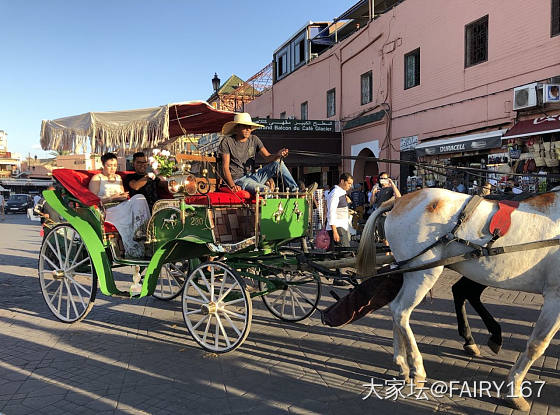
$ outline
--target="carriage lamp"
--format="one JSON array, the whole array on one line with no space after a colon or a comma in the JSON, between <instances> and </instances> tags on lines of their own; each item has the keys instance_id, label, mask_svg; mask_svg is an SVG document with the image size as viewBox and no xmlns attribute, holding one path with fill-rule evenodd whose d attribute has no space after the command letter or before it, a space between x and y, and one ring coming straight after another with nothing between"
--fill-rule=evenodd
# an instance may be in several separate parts
<instances>
[{"instance_id":1,"label":"carriage lamp","mask_svg":"<svg viewBox=\"0 0 560 415\"><path fill-rule=\"evenodd\" d=\"M208 173L208 169L204 168L202 171L202 176L205 177L206 177Z\"/></svg>"}]
</instances>

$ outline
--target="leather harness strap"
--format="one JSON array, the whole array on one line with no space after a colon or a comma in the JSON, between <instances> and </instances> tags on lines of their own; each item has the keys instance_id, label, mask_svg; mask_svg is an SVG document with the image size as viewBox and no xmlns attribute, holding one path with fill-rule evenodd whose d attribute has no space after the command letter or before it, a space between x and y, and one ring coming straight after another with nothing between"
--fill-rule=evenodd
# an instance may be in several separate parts
<instances>
[{"instance_id":1,"label":"leather harness strap","mask_svg":"<svg viewBox=\"0 0 560 415\"><path fill-rule=\"evenodd\" d=\"M544 248L560 246L560 239L548 239L550 240L539 241L494 248L484 248L481 250L474 250L461 255L451 257L404 269L399 267L390 271L377 274L373 277L385 276L393 274L424 270L441 266L448 266L457 263L473 259L477 259L483 257L494 256L504 254Z\"/></svg>"}]
</instances>

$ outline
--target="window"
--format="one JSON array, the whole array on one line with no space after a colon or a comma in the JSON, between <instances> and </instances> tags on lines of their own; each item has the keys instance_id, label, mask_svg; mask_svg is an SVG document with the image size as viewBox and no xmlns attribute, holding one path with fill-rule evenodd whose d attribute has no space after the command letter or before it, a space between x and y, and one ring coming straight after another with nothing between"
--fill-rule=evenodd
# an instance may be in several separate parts
<instances>
[{"instance_id":1,"label":"window","mask_svg":"<svg viewBox=\"0 0 560 415\"><path fill-rule=\"evenodd\" d=\"M327 92L327 117L331 117L335 115L336 114L335 95L335 90L334 88L328 91Z\"/></svg>"},{"instance_id":2,"label":"window","mask_svg":"<svg viewBox=\"0 0 560 415\"><path fill-rule=\"evenodd\" d=\"M284 52L278 59L278 64L277 71L278 77L280 77L284 75L287 71L287 63L286 58L287 56Z\"/></svg>"},{"instance_id":3,"label":"window","mask_svg":"<svg viewBox=\"0 0 560 415\"><path fill-rule=\"evenodd\" d=\"M294 54L295 60L294 58L295 65L299 65L305 62L305 42L303 38L302 40L296 43L294 49Z\"/></svg>"},{"instance_id":4,"label":"window","mask_svg":"<svg viewBox=\"0 0 560 415\"><path fill-rule=\"evenodd\" d=\"M285 112L281 112L280 115L280 119L286 119L286 112L284 111Z\"/></svg>"},{"instance_id":5,"label":"window","mask_svg":"<svg viewBox=\"0 0 560 415\"><path fill-rule=\"evenodd\" d=\"M372 101L372 71L369 71L361 75L361 81L360 79L361 89L361 105L367 104Z\"/></svg>"},{"instance_id":6,"label":"window","mask_svg":"<svg viewBox=\"0 0 560 415\"><path fill-rule=\"evenodd\" d=\"M419 48L411 52L410 52L404 56L404 89L411 88L420 84L420 50Z\"/></svg>"},{"instance_id":7,"label":"window","mask_svg":"<svg viewBox=\"0 0 560 415\"><path fill-rule=\"evenodd\" d=\"M556 36L560 34L560 0L551 0L551 37Z\"/></svg>"},{"instance_id":8,"label":"window","mask_svg":"<svg viewBox=\"0 0 560 415\"><path fill-rule=\"evenodd\" d=\"M307 120L308 118L308 102L306 101L301 104L301 120Z\"/></svg>"},{"instance_id":9,"label":"window","mask_svg":"<svg viewBox=\"0 0 560 415\"><path fill-rule=\"evenodd\" d=\"M487 61L488 57L488 15L487 15L465 26L465 68Z\"/></svg>"}]
</instances>

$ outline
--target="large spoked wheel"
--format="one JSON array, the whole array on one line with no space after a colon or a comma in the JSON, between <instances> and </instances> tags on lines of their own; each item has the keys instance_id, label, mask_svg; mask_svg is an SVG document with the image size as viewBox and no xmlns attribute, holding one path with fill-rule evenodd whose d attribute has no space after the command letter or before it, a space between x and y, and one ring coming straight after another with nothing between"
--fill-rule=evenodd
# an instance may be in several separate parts
<instances>
[{"instance_id":1,"label":"large spoked wheel","mask_svg":"<svg viewBox=\"0 0 560 415\"><path fill-rule=\"evenodd\" d=\"M43 296L52 313L60 320L67 323L71 323L82 320L89 312L93 306L97 289L97 277L89 254L84 242L76 230L68 224L62 224L54 227L45 238L41 247L38 267L40 283Z\"/></svg>"},{"instance_id":2,"label":"large spoked wheel","mask_svg":"<svg viewBox=\"0 0 560 415\"><path fill-rule=\"evenodd\" d=\"M252 304L250 296L245 287L245 283L237 273L226 265L219 262L207 262L196 267L188 277L183 292L182 299L184 320L189 331L197 343L206 350L217 353L225 353L234 350L244 342L250 330L252 318Z\"/></svg>"},{"instance_id":3,"label":"large spoked wheel","mask_svg":"<svg viewBox=\"0 0 560 415\"><path fill-rule=\"evenodd\" d=\"M321 286L320 279L316 276L309 272L300 270L286 270L285 272L268 277L279 284L280 288L261 297L266 307L273 315L281 320L295 322L300 321L310 316L316 309L320 299L321 291ZM296 256L300 251L287 248L282 248L279 253L287 258ZM259 291L267 290L267 284L263 281L259 281Z\"/></svg>"},{"instance_id":4,"label":"large spoked wheel","mask_svg":"<svg viewBox=\"0 0 560 415\"><path fill-rule=\"evenodd\" d=\"M153 296L161 300L171 300L177 297L182 292L185 282L190 271L190 263L187 259L186 261L169 262L162 265Z\"/></svg>"}]
</instances>

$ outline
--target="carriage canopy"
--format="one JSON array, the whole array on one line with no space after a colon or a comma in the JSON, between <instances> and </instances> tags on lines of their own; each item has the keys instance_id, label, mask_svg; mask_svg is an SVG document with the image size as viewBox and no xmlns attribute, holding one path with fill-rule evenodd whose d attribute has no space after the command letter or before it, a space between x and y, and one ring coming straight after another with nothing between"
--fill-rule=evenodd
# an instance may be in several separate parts
<instances>
[{"instance_id":1,"label":"carriage canopy","mask_svg":"<svg viewBox=\"0 0 560 415\"><path fill-rule=\"evenodd\" d=\"M93 112L51 120L43 120L41 130L41 146L43 150L66 151L78 153L88 152L101 153L118 148L124 148L130 151L135 151L169 144L177 138L187 134L201 134L219 132L225 122L232 121L235 113L228 111L218 111L203 101L190 101L149 108L122 111L100 112Z\"/></svg>"}]
</instances>

